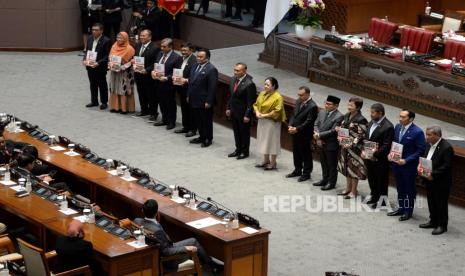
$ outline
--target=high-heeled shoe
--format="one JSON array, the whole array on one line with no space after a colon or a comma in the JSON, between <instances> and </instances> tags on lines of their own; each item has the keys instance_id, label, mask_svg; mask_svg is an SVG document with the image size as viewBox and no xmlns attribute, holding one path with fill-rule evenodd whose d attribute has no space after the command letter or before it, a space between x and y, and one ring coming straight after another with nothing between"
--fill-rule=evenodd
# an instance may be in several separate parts
<instances>
[{"instance_id":1,"label":"high-heeled shoe","mask_svg":"<svg viewBox=\"0 0 465 276\"><path fill-rule=\"evenodd\" d=\"M344 195L344 199L352 199L357 197L357 194L352 194L351 193L347 194L345 197Z\"/></svg>"},{"instance_id":2,"label":"high-heeled shoe","mask_svg":"<svg viewBox=\"0 0 465 276\"><path fill-rule=\"evenodd\" d=\"M336 195L341 196L346 196L351 192L349 191L343 191L341 192L340 192Z\"/></svg>"},{"instance_id":3,"label":"high-heeled shoe","mask_svg":"<svg viewBox=\"0 0 465 276\"><path fill-rule=\"evenodd\" d=\"M264 168L269 164L271 163L264 162L266 163L256 164L255 167L258 168Z\"/></svg>"},{"instance_id":4,"label":"high-heeled shoe","mask_svg":"<svg viewBox=\"0 0 465 276\"><path fill-rule=\"evenodd\" d=\"M269 164L267 164L264 168L264 170L268 170L266 171L273 170L277 170L277 168L276 163L272 165L270 162Z\"/></svg>"}]
</instances>

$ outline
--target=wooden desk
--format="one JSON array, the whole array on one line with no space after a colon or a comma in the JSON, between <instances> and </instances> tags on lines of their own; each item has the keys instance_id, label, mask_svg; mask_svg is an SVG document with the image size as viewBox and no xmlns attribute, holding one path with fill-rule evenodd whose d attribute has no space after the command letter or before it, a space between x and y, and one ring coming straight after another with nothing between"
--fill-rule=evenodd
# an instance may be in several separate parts
<instances>
[{"instance_id":1,"label":"wooden desk","mask_svg":"<svg viewBox=\"0 0 465 276\"><path fill-rule=\"evenodd\" d=\"M16 198L14 190L4 185L0 185L0 205L2 209L0 212L7 212L12 215L19 217L27 223L28 230L39 238L41 247L48 251L55 248L54 243L57 235L66 235L68 225L72 219L72 216L67 216L58 211L58 206L34 194L21 198ZM132 240L122 240L115 236L104 231L93 224L84 223L85 239L92 243L97 258L101 263L104 270L110 275L128 275L137 272L143 271L148 275L158 275L158 250L152 247L148 247L141 249L136 249L126 244Z\"/></svg>"},{"instance_id":2,"label":"wooden desk","mask_svg":"<svg viewBox=\"0 0 465 276\"><path fill-rule=\"evenodd\" d=\"M87 190L92 202L96 202L104 211L121 219L127 217L131 219L142 216L141 206L148 199L156 199L159 204L159 211L162 223L167 232L174 240L178 240L191 237L196 237L206 249L209 254L217 258L225 263L225 275L249 276L267 275L268 245L269 230L263 228L258 233L250 235L238 230L232 230L224 233L224 227L217 225L198 230L188 226L186 223L191 221L209 216L210 215L199 210L194 211L161 195L146 189L134 182L128 182L117 176L113 176L100 167L90 163L79 156L71 157L65 155L63 151L50 150L48 145L31 137L26 133L12 133L4 132L5 139L29 143L37 147L39 154L39 159L51 165L68 174L70 181L77 180L81 190Z\"/></svg>"}]
</instances>

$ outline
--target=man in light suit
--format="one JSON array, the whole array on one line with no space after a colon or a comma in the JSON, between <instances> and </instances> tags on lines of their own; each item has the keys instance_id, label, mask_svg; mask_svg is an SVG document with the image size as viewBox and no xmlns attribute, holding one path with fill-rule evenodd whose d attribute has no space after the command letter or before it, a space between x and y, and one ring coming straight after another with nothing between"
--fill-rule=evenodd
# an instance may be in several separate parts
<instances>
[{"instance_id":1,"label":"man in light suit","mask_svg":"<svg viewBox=\"0 0 465 276\"><path fill-rule=\"evenodd\" d=\"M162 120L153 124L155 126L166 126L167 131L175 128L176 118L176 109L177 109L175 97L175 89L173 83L172 76L174 68L180 68L182 63L182 57L173 51L173 40L170 38L166 38L161 41L161 51L155 61L160 64L164 64L164 73L152 71L152 76L155 80L156 84L156 92L157 96L160 101L160 107L162 115Z\"/></svg>"},{"instance_id":2,"label":"man in light suit","mask_svg":"<svg viewBox=\"0 0 465 276\"><path fill-rule=\"evenodd\" d=\"M439 235L447 231L448 219L448 200L451 184L452 186L452 163L454 155L454 151L451 145L444 139L442 139L442 129L438 126L434 126L426 128L426 140L428 144L424 153L423 157L432 161L432 171L423 175L423 182L427 190L427 198L430 215L430 221L419 225L420 228L435 228L432 232L433 235ZM419 166L419 172L421 172L421 168Z\"/></svg>"},{"instance_id":3,"label":"man in light suit","mask_svg":"<svg viewBox=\"0 0 465 276\"><path fill-rule=\"evenodd\" d=\"M393 138L394 138L394 125L385 117L385 109L383 105L379 103L376 103L371 106L371 121L368 125L365 140L377 143L378 147L373 154L372 158L368 159L362 152L362 158L364 158L367 168L367 173L368 181L371 192L371 199L365 203L369 204L374 209L378 208L378 204L385 205L384 201L379 202L379 200L387 200L388 192L389 170L389 163L387 157L389 153Z\"/></svg>"},{"instance_id":4,"label":"man in light suit","mask_svg":"<svg viewBox=\"0 0 465 276\"><path fill-rule=\"evenodd\" d=\"M181 46L181 50L183 61L180 69L184 70L181 80L173 80L173 82L177 81L182 83L182 85L177 85L176 88L179 98L181 108L182 118L182 129L175 130L174 132L180 134L185 132L185 137L190 137L195 136L197 129L193 115L193 112L187 100L187 93L188 87L186 79L189 79L192 68L197 62L194 52L195 51L194 46L190 43L185 43Z\"/></svg>"},{"instance_id":5,"label":"man in light suit","mask_svg":"<svg viewBox=\"0 0 465 276\"><path fill-rule=\"evenodd\" d=\"M156 102L154 93L155 84L150 74L153 69L153 66L160 50L151 40L152 38L152 34L150 30L147 29L140 32L139 38L140 42L136 44L135 52L137 56L144 57L144 68L140 71L135 73L135 77L141 110L142 111L135 116L142 116L151 115L153 120L155 120L158 114L158 102Z\"/></svg>"},{"instance_id":6,"label":"man in light suit","mask_svg":"<svg viewBox=\"0 0 465 276\"><path fill-rule=\"evenodd\" d=\"M202 264L210 267L215 274L221 271L223 267L212 260L205 250L195 238L191 238L176 242L173 242L164 230L162 226L156 219L158 209L158 205L157 201L153 199L149 199L144 203L142 208L145 218L135 218L134 223L142 226L155 235L159 245L160 252L162 256L170 256L190 252L197 252L199 258ZM188 256L184 258L180 258L166 263L165 271L176 271L179 264L187 260Z\"/></svg>"},{"instance_id":7,"label":"man in light suit","mask_svg":"<svg viewBox=\"0 0 465 276\"><path fill-rule=\"evenodd\" d=\"M412 111L404 109L400 112L399 123L395 127L394 140L392 141L403 145L402 158L395 162L391 153L388 156L388 160L392 162L393 173L395 178L398 195L398 209L387 214L389 216L400 216L399 221L405 221L410 219L413 212L416 195L416 184L417 168L419 161L419 157L423 155L426 145L424 133L421 129L413 123L416 114Z\"/></svg>"},{"instance_id":8,"label":"man in light suit","mask_svg":"<svg viewBox=\"0 0 465 276\"><path fill-rule=\"evenodd\" d=\"M310 176L313 169L313 160L312 156L311 145L315 121L318 115L318 107L311 97L309 87L303 86L299 88L298 94L299 98L296 101L292 116L289 121L289 126L288 131L292 136L293 149L294 171L286 175L287 178L299 176L298 181L299 182L305 181L311 178Z\"/></svg>"},{"instance_id":9,"label":"man in light suit","mask_svg":"<svg viewBox=\"0 0 465 276\"><path fill-rule=\"evenodd\" d=\"M325 105L325 109L320 112L315 122L314 131L314 138L317 142L317 145L321 148L320 161L323 174L323 179L320 181L313 184L315 186L321 186L321 190L330 190L335 188L337 181L337 156L339 147L339 143L337 139L337 132L335 129L343 119L343 115L337 110L340 102L340 98L330 95L327 98Z\"/></svg>"},{"instance_id":10,"label":"man in light suit","mask_svg":"<svg viewBox=\"0 0 465 276\"><path fill-rule=\"evenodd\" d=\"M193 110L196 122L199 132L199 137L191 140L190 143L195 144L201 144L202 148L208 147L212 144L213 134L213 107L215 103L216 93L218 78L218 70L209 62L210 58L210 51L206 49L200 49L197 54L197 65L193 66L191 72L189 79L187 79L188 84L188 96L189 102Z\"/></svg>"},{"instance_id":11,"label":"man in light suit","mask_svg":"<svg viewBox=\"0 0 465 276\"><path fill-rule=\"evenodd\" d=\"M226 115L232 122L235 141L235 151L229 154L228 157L235 157L239 160L249 157L250 135L251 120L253 112L253 105L256 99L257 91L256 87L251 76L247 74L247 65L244 63L237 63L234 68L234 76L231 80L229 87L230 96L227 105Z\"/></svg>"}]
</instances>

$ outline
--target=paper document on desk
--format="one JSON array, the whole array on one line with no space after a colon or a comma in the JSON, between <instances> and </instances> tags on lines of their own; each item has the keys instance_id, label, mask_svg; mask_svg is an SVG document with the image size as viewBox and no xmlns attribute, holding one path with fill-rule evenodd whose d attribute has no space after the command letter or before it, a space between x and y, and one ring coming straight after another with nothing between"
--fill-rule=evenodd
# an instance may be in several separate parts
<instances>
[{"instance_id":1,"label":"paper document on desk","mask_svg":"<svg viewBox=\"0 0 465 276\"><path fill-rule=\"evenodd\" d=\"M124 177L119 177L122 179L126 181L130 181L128 182L132 181L136 181L138 179L131 176L127 176L129 177L122 176Z\"/></svg>"},{"instance_id":2,"label":"paper document on desk","mask_svg":"<svg viewBox=\"0 0 465 276\"><path fill-rule=\"evenodd\" d=\"M251 227L244 227L240 229L238 229L248 234L253 234L259 232L259 231Z\"/></svg>"},{"instance_id":3,"label":"paper document on desk","mask_svg":"<svg viewBox=\"0 0 465 276\"><path fill-rule=\"evenodd\" d=\"M177 203L181 203L181 204L185 203L185 200L183 198L179 197L177 198L171 198L171 200Z\"/></svg>"},{"instance_id":4,"label":"paper document on desk","mask_svg":"<svg viewBox=\"0 0 465 276\"><path fill-rule=\"evenodd\" d=\"M24 188L22 186L18 185L16 186L11 186L9 187L17 192L22 191Z\"/></svg>"},{"instance_id":5,"label":"paper document on desk","mask_svg":"<svg viewBox=\"0 0 465 276\"><path fill-rule=\"evenodd\" d=\"M60 210L58 211L66 215L70 215L77 214L78 212L72 209L69 208L65 210Z\"/></svg>"},{"instance_id":6,"label":"paper document on desk","mask_svg":"<svg viewBox=\"0 0 465 276\"><path fill-rule=\"evenodd\" d=\"M7 186L9 186L16 185L17 183L13 181L9 180L10 181L0 181L0 184Z\"/></svg>"},{"instance_id":7,"label":"paper document on desk","mask_svg":"<svg viewBox=\"0 0 465 276\"><path fill-rule=\"evenodd\" d=\"M76 152L72 151L67 151L69 152L65 152L64 154L70 156L70 157L79 156L80 154Z\"/></svg>"},{"instance_id":8,"label":"paper document on desk","mask_svg":"<svg viewBox=\"0 0 465 276\"><path fill-rule=\"evenodd\" d=\"M118 176L117 170L115 169L116 170L112 170L108 171L108 173L114 176Z\"/></svg>"},{"instance_id":9,"label":"paper document on desk","mask_svg":"<svg viewBox=\"0 0 465 276\"><path fill-rule=\"evenodd\" d=\"M66 150L66 148L59 146L54 146L49 148L55 151L62 151Z\"/></svg>"},{"instance_id":10,"label":"paper document on desk","mask_svg":"<svg viewBox=\"0 0 465 276\"><path fill-rule=\"evenodd\" d=\"M129 242L127 243L128 245L137 249L143 248L148 246L148 245L144 243L145 244L141 244L139 241L135 240L136 241Z\"/></svg>"},{"instance_id":11,"label":"paper document on desk","mask_svg":"<svg viewBox=\"0 0 465 276\"><path fill-rule=\"evenodd\" d=\"M87 220L85 215L80 215L82 216L77 216L73 218L73 219L81 221L83 223L85 223Z\"/></svg>"},{"instance_id":12,"label":"paper document on desk","mask_svg":"<svg viewBox=\"0 0 465 276\"><path fill-rule=\"evenodd\" d=\"M218 224L221 224L221 221L215 219L210 217L209 217L202 219L186 223L188 225L197 229L199 229L207 227Z\"/></svg>"}]
</instances>

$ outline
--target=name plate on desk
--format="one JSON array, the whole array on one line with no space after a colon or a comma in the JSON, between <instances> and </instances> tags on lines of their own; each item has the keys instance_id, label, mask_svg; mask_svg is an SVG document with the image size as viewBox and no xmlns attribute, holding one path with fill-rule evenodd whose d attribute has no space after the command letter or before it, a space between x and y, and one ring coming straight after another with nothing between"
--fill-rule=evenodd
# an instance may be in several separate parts
<instances>
[{"instance_id":1,"label":"name plate on desk","mask_svg":"<svg viewBox=\"0 0 465 276\"><path fill-rule=\"evenodd\" d=\"M460 76L465 77L465 68L461 67L453 67L451 72L452 74Z\"/></svg>"}]
</instances>

